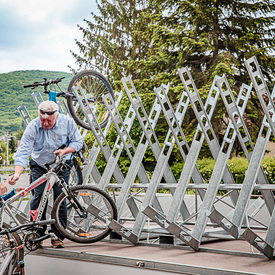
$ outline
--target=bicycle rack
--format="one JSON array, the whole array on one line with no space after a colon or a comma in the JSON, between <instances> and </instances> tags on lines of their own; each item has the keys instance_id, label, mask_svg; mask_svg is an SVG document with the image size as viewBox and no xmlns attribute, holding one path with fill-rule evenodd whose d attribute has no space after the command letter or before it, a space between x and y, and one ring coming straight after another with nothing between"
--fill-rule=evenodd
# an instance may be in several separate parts
<instances>
[{"instance_id":1,"label":"bicycle rack","mask_svg":"<svg viewBox=\"0 0 275 275\"><path fill-rule=\"evenodd\" d=\"M275 134L274 98L275 90L270 94L256 59L253 57L244 61L252 82L250 85L242 84L236 101L225 76L215 76L207 98L204 105L188 68L179 69L178 73L184 87L175 111L168 97L170 85L163 85L154 89L155 99L148 116L130 75L121 79L125 92L115 93L115 101L108 95L102 96L111 118L104 130L95 124L95 119L84 92L80 86L73 88L74 93L90 126L91 130L82 130L83 137L92 131L95 141L90 149L86 164L83 169L84 183L94 184L103 189L117 189L116 202L118 210L118 220L110 223L110 228L122 238L134 243L154 241L157 236L159 243L171 243L175 245L187 245L197 252L201 243L210 239L244 239L266 257L273 259L275 238L275 224L274 195L275 187L269 184L261 164L271 133ZM258 95L265 116L255 145L252 143L250 135L242 117L245 111L253 86ZM249 163L243 184L236 184L231 171L227 164L236 138L237 138ZM205 182L196 164L204 141L206 141L216 163L209 182ZM212 126L211 121L220 95L229 119L222 142L219 142ZM192 108L198 122L195 134L189 146L181 127L188 108ZM174 147L177 148L184 163L178 182L176 180L168 162ZM161 144L155 132L155 128L162 113L166 121L168 130L164 141ZM149 176L143 161L149 148L156 163L154 171ZM138 121L142 131L139 143L135 145L132 139L134 121ZM158 193L158 189L167 189L171 193L169 205L164 204L162 198ZM128 158L130 164L127 172L124 176L119 168L121 157ZM199 194L194 205L189 206L187 193L192 188ZM120 103L123 96L128 99L129 105L124 119L120 111ZM259 213L265 209L269 219L269 226L257 220ZM107 140L112 124L116 130L115 144L108 144ZM97 160L103 154L107 164L101 174L97 167ZM19 111L26 124L31 120L26 108L20 107ZM253 190L260 190L263 197L250 201ZM59 105L63 113L68 114L66 103L62 102ZM265 230L266 234L264 238L256 232L258 227ZM224 196L217 196L218 189L228 191ZM36 104L42 99L35 93L34 97ZM223 211L220 205L226 206L228 211ZM140 191L144 191L144 196L139 197ZM254 223L260 224L257 228Z\"/></svg>"}]
</instances>

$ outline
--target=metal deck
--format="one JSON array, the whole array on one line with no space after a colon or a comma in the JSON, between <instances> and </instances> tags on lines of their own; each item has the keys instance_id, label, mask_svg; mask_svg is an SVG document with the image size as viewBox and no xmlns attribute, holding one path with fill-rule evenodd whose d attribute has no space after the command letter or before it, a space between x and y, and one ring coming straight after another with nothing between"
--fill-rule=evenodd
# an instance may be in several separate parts
<instances>
[{"instance_id":1,"label":"metal deck","mask_svg":"<svg viewBox=\"0 0 275 275\"><path fill-rule=\"evenodd\" d=\"M75 274L74 269L76 269L79 275L86 274L95 274L99 275L104 274L130 274L157 274L149 272L163 271L160 274L256 274L274 274L275 266L275 261L268 259L254 250L252 255L252 247L245 241L232 239L230 240L202 243L200 247L200 251L196 252L186 245L179 245L176 247L173 245L154 245L140 244L135 246L127 241L103 241L92 244L84 245L75 243L65 240L65 248L61 249L52 249L49 240L44 242L43 248L36 251L30 254L30 264L26 263L30 270L30 274L34 274L35 270L35 263L41 256L45 257L39 262L39 267L43 269L43 262L50 275L52 266L52 274L63 274L59 272L64 270L64 274ZM49 263L54 262L54 258L58 258L58 265L59 271L56 273L56 266ZM70 260L67 265L62 263L64 259ZM103 269L102 265L108 265ZM86 273L88 268L90 273ZM84 265L83 261L87 262Z\"/></svg>"}]
</instances>

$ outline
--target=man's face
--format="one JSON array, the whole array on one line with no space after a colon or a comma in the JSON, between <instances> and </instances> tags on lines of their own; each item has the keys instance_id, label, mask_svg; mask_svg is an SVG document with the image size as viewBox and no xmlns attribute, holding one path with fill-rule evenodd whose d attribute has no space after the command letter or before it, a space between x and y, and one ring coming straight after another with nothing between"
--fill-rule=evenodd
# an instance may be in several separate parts
<instances>
[{"instance_id":1,"label":"man's face","mask_svg":"<svg viewBox=\"0 0 275 275\"><path fill-rule=\"evenodd\" d=\"M42 118L42 117L41 113L39 116L42 127L47 130L51 129L55 124L55 123L57 119L59 117L54 115L54 114L47 117L46 119Z\"/></svg>"}]
</instances>

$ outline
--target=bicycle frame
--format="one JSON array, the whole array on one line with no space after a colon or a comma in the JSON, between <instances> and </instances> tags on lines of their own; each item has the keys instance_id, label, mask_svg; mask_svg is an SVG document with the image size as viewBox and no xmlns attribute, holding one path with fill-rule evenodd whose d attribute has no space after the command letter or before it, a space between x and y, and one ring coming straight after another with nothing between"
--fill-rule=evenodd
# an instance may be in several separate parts
<instances>
[{"instance_id":1,"label":"bicycle frame","mask_svg":"<svg viewBox=\"0 0 275 275\"><path fill-rule=\"evenodd\" d=\"M8 251L5 258L0 267L0 275L12 275L13 273L13 272L18 265L17 258L17 250L22 248L22 245L18 246L20 247L16 247L13 249Z\"/></svg>"},{"instance_id":2,"label":"bicycle frame","mask_svg":"<svg viewBox=\"0 0 275 275\"><path fill-rule=\"evenodd\" d=\"M17 249L18 250L23 250L23 244L21 244L21 240L17 247L16 245L15 238L12 234L13 232L17 232L18 230L27 229L31 230L40 229L36 226L41 226L49 224L54 224L56 220L52 219L51 220L47 220L38 222L30 222L13 228L7 229L2 230L0 233L1 235L5 235L6 240L9 246L9 249L6 254L5 251L0 251L3 253L4 259L0 266L0 275L10 275L14 274L15 269L16 271L20 270L20 274L23 275L25 274L24 267L24 254L22 259L18 257ZM32 251L36 250L39 247L34 247ZM27 240L25 238L25 245ZM31 250L27 247L27 248L30 252ZM39 242L39 239L37 239L37 242Z\"/></svg>"},{"instance_id":3,"label":"bicycle frame","mask_svg":"<svg viewBox=\"0 0 275 275\"><path fill-rule=\"evenodd\" d=\"M4 222L4 212L7 212L12 219L17 225L21 225L23 223L18 220L14 214L13 215L12 208L13 208L11 204L23 196L24 196L25 192L29 192L35 188L36 187L46 182L46 183L37 211L34 216L33 220L36 221L40 221L48 199L48 196L53 187L55 183L60 182L62 182L58 177L56 173L50 170L39 178L33 182L32 182L30 186L27 187L9 199L0 203L2 203L2 208L0 208L1 219L0 224L1 228ZM65 189L63 185L62 190L62 191ZM29 221L27 218L25 222Z\"/></svg>"}]
</instances>

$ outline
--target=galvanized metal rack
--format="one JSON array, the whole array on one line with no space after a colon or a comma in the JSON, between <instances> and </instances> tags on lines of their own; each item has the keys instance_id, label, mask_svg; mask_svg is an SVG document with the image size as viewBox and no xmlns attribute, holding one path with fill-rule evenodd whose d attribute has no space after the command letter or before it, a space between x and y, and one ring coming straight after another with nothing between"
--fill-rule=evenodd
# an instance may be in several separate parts
<instances>
[{"instance_id":1,"label":"galvanized metal rack","mask_svg":"<svg viewBox=\"0 0 275 275\"><path fill-rule=\"evenodd\" d=\"M121 80L126 94L116 93L114 101L109 94L102 97L110 115L110 120L103 130L91 120L93 113L89 106L85 93L80 86L74 88L74 93L90 126L95 142L89 150L86 164L83 169L84 183L95 184L103 189L116 190L115 198L119 214L118 220L109 225L119 238L127 240L134 244L146 241L165 242L169 239L169 244L188 246L197 252L201 243L210 239L242 239L247 241L266 257L273 259L275 238L274 186L269 184L261 164L271 133L275 134L274 98L275 90L270 94L256 59L253 57L244 61L252 81L250 85L242 84L236 101L225 76L215 76L205 104L203 104L188 67L180 69L178 73L184 87L175 111L168 97L170 85L163 85L154 89L155 101L148 116L131 77L125 77ZM252 143L250 134L242 118L253 87L257 93L265 116L256 143ZM237 138L249 163L245 178L242 184L236 184L228 163L236 137ZM221 145L212 126L211 121L219 95L226 108L229 122ZM212 154L215 164L209 183L205 182L196 163L204 141L206 141ZM182 125L187 109L191 107L196 116L198 123L191 145L189 145L182 129ZM184 164L179 180L177 181L169 165L169 159L174 147L178 148ZM168 131L162 146L157 137L155 130L161 112L167 121ZM156 164L153 173L149 177L143 162L148 147L154 155ZM133 122L138 121L143 132L136 147L131 137ZM119 161L123 151L128 158L130 163L127 174L123 175L119 167ZM129 98L129 107L123 120L119 110L122 96ZM108 145L107 138L112 123L115 127L117 136L114 145ZM106 161L104 171L100 174L96 163L101 151ZM270 223L266 224L257 220L257 214L265 209ZM168 203L158 194L158 189L168 189L171 195ZM23 107L18 108L26 125L31 119L27 110ZM191 188L200 196L194 196L195 204L190 206L188 192ZM262 197L251 200L252 190L261 190ZM219 190L228 191L224 196L217 196ZM263 230L265 238L258 234L257 228ZM35 102L39 103L41 99L38 95L34 95ZM63 101L60 106L66 114L66 106ZM83 131L84 137L88 131Z\"/></svg>"}]
</instances>

